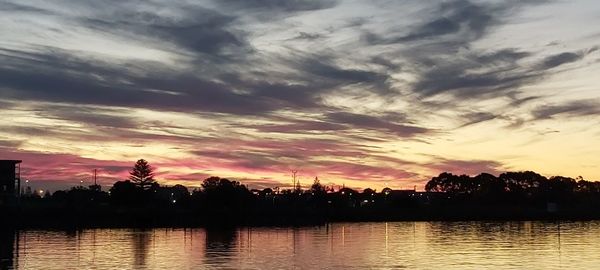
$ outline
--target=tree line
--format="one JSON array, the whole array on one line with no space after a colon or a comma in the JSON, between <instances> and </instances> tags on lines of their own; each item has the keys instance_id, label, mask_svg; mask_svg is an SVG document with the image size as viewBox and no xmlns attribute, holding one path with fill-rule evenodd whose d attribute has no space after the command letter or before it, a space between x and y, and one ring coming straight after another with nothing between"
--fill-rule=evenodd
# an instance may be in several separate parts
<instances>
[{"instance_id":1,"label":"tree line","mask_svg":"<svg viewBox=\"0 0 600 270\"><path fill-rule=\"evenodd\" d=\"M445 193L455 198L467 198L472 200L483 201L509 203L538 202L545 202L568 203L580 199L590 199L597 198L600 193L600 182L587 181L581 177L573 178L561 176L553 176L549 178L532 171L526 171L522 172L509 172L503 173L496 177L493 174L483 173L473 177L466 175L456 175L446 172L442 173L438 176L432 178L425 186L425 190L429 192L440 192Z\"/></svg>"},{"instance_id":2,"label":"tree line","mask_svg":"<svg viewBox=\"0 0 600 270\"><path fill-rule=\"evenodd\" d=\"M379 191L369 188L359 191L346 187L335 190L321 184L317 178L309 188L296 187L284 190L266 188L259 190L251 190L240 182L214 176L203 180L200 188L191 190L182 185L160 186L154 178L154 169L143 159L135 163L128 179L114 183L109 190L103 191L99 186L75 187L70 190L56 192L43 198L29 197L23 198L21 208L27 217L45 215L57 220L68 220L75 223L85 221L93 225L104 222L112 224L134 223L171 225L175 223L189 225L222 222L233 224L262 223L269 224L297 224L319 222L330 220L350 221L355 220L423 220L472 219L557 218L556 213L549 213L549 204L558 205L558 213L563 218L600 218L600 182L587 181L579 177L574 179L560 176L547 178L537 173L529 171L504 173L497 176L485 173L473 177L444 172L428 181L423 192L385 188ZM27 221L33 223L41 221L36 218Z\"/></svg>"}]
</instances>

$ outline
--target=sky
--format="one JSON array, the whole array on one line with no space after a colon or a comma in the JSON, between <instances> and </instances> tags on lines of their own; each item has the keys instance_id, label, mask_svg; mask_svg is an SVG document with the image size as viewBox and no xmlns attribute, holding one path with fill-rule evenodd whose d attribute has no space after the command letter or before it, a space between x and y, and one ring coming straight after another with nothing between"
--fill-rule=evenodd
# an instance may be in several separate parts
<instances>
[{"instance_id":1,"label":"sky","mask_svg":"<svg viewBox=\"0 0 600 270\"><path fill-rule=\"evenodd\" d=\"M483 1L307 0L211 0L201 1L157 0L131 1L75 0L0 0L0 159L22 159L22 177L34 183L56 187L90 183L92 169L98 169L100 184L107 185L126 178L136 160L144 158L156 169L156 178L160 184L197 186L210 175L235 179L254 188L291 186L291 171L297 170L301 184L308 187L316 176L322 183L361 188L421 188L433 176L445 171L461 174L531 170L547 175L581 176L589 180L600 180L600 51L600 2L592 0L558 1L530 0Z\"/></svg>"}]
</instances>

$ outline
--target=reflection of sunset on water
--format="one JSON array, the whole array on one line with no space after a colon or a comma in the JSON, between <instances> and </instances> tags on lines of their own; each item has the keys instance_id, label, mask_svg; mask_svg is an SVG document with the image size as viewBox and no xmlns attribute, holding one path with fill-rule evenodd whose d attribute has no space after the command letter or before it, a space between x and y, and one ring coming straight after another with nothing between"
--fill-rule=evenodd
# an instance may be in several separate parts
<instances>
[{"instance_id":1,"label":"reflection of sunset on water","mask_svg":"<svg viewBox=\"0 0 600 270\"><path fill-rule=\"evenodd\" d=\"M474 269L504 267L513 269L560 269L564 267L590 269L600 263L596 256L600 249L600 245L596 240L600 234L598 222L564 222L560 224L560 235L557 222L393 222L380 223L331 224L319 227L289 228L190 229L159 229L143 230L121 229L103 229L66 232L56 231L23 231L18 234L13 258L14 264L18 269L82 269L92 265L100 269L114 268L157 269L225 268L240 269L289 269L388 268L431 269L443 264L444 269ZM513 261L518 253L519 261ZM1 248L6 248L7 240ZM1 258L4 262L10 258Z\"/></svg>"}]
</instances>

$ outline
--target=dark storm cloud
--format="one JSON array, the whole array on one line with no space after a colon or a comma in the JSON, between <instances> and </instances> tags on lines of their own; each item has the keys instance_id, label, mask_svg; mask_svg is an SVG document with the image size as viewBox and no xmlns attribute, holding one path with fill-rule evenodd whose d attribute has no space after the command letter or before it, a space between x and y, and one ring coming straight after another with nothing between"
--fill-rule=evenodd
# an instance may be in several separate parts
<instances>
[{"instance_id":1,"label":"dark storm cloud","mask_svg":"<svg viewBox=\"0 0 600 270\"><path fill-rule=\"evenodd\" d=\"M537 108L532 111L532 115L535 120L548 119L553 118L557 116L569 116L573 117L594 116L600 116L600 102L595 100L594 101L588 100L576 100L578 101L573 101L563 104L551 105L547 105L541 106Z\"/></svg>"}]
</instances>

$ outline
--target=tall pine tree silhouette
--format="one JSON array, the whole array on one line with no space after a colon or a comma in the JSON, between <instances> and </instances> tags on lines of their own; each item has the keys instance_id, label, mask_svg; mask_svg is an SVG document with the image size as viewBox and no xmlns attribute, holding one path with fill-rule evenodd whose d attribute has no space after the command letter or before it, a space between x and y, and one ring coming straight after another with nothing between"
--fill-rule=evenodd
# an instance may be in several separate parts
<instances>
[{"instance_id":1,"label":"tall pine tree silhouette","mask_svg":"<svg viewBox=\"0 0 600 270\"><path fill-rule=\"evenodd\" d=\"M140 158L135 164L133 168L130 172L130 176L129 178L132 182L138 186L143 189L147 189L155 182L154 178L154 173L153 169L146 160Z\"/></svg>"}]
</instances>

